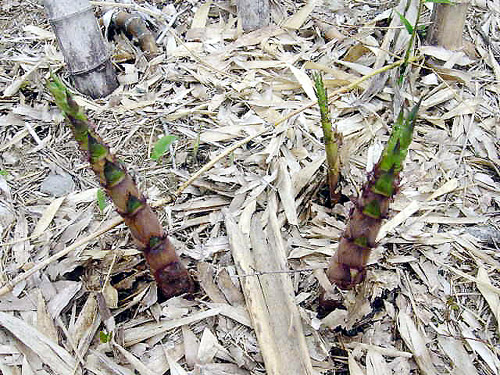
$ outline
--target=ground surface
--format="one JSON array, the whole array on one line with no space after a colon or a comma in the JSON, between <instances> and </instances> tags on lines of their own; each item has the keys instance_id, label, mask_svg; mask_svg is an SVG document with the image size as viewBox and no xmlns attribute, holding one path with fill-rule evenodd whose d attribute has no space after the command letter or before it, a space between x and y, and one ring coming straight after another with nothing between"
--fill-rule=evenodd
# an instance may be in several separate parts
<instances>
[{"instance_id":1,"label":"ground surface","mask_svg":"<svg viewBox=\"0 0 500 375\"><path fill-rule=\"evenodd\" d=\"M142 15L148 18L165 54L148 62L137 47L122 37L113 42L113 57L122 85L107 99L78 98L96 124L97 130L128 167L149 200L160 205L156 210L186 264L202 285L195 297L162 300L124 225L103 231L118 217L110 203L100 211L97 201L98 184L43 84L50 68L65 77L63 59L39 1L3 0L0 5L0 157L0 284L13 280L13 291L0 297L0 370L4 374L59 374L82 373L111 374L264 374L263 343L257 341L252 322L254 312L240 290L240 279L267 276L237 273L227 233L233 221L245 242L255 243L255 229L277 223L290 272L281 273L293 288L293 310L300 314L310 364L318 374L499 374L499 232L500 180L498 151L500 70L499 1L475 1L470 8L464 33L467 50L439 58L437 51L419 47L416 53L448 64L439 71L420 61L412 67L403 88L395 90L396 70L377 75L333 100L332 117L343 138L341 187L344 197L355 197L385 143L400 103L424 98L398 195L379 246L371 256L367 282L354 291L337 293L343 306L325 317L317 314L319 291L328 259L334 252L352 203L345 199L333 209L326 204L324 155L318 108L312 104L310 69L322 70L331 93L402 57L410 37L397 18L391 23L391 10L398 9L413 21L417 3L342 1L327 0L314 6L288 0L272 6L273 26L244 36L238 32L234 7L228 2L215 2L210 6L197 1L138 3ZM178 139L158 163L149 157L156 140L168 133ZM207 162L216 162L185 188L174 203L161 203ZM220 158L222 151L251 135L256 136ZM29 279L19 279L23 273L42 265ZM421 23L428 24L431 12L425 7ZM59 260L48 257L66 251Z\"/></svg>"}]
</instances>

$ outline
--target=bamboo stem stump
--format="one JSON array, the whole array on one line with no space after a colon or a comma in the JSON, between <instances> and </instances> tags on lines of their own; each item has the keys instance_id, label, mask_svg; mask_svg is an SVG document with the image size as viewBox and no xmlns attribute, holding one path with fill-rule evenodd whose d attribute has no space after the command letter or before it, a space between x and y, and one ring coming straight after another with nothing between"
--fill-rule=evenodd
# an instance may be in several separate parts
<instances>
[{"instance_id":1,"label":"bamboo stem stump","mask_svg":"<svg viewBox=\"0 0 500 375\"><path fill-rule=\"evenodd\" d=\"M454 2L451 4L437 3L433 4L433 9L431 19L431 24L426 41L430 45L437 45L449 50L457 50L463 48L463 35L468 5L468 1L463 1L461 2Z\"/></svg>"},{"instance_id":2,"label":"bamboo stem stump","mask_svg":"<svg viewBox=\"0 0 500 375\"><path fill-rule=\"evenodd\" d=\"M270 19L270 7L269 0L237 0L237 10L238 18L241 20L241 24L244 31L250 31L258 29L269 25Z\"/></svg>"},{"instance_id":3,"label":"bamboo stem stump","mask_svg":"<svg viewBox=\"0 0 500 375\"><path fill-rule=\"evenodd\" d=\"M110 55L93 12L93 9L88 0L43 0L48 19L56 35L58 42L74 84L80 92L94 98L106 97L118 87L118 82L110 60Z\"/></svg>"}]
</instances>

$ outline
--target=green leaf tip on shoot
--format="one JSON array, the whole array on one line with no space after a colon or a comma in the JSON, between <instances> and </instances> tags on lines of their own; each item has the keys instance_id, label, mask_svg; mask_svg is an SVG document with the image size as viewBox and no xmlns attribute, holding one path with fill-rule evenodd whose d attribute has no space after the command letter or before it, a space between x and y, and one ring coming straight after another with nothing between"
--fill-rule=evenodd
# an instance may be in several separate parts
<instances>
[{"instance_id":1,"label":"green leaf tip on shoot","mask_svg":"<svg viewBox=\"0 0 500 375\"><path fill-rule=\"evenodd\" d=\"M405 16L396 11L399 16L401 21L410 35L410 39L407 46L404 57L404 61L400 68L400 72L398 80L398 85L401 87L404 81L407 69L409 65L410 55L414 47L418 29L419 29L419 23L420 19L423 9L423 5L426 0L419 0L417 13L415 23L416 24L412 25Z\"/></svg>"},{"instance_id":2,"label":"green leaf tip on shoot","mask_svg":"<svg viewBox=\"0 0 500 375\"><path fill-rule=\"evenodd\" d=\"M89 153L90 161L93 164L100 161L105 159L109 152L106 146L105 146L98 141L95 137L90 134L88 134L88 149Z\"/></svg>"},{"instance_id":3,"label":"green leaf tip on shoot","mask_svg":"<svg viewBox=\"0 0 500 375\"><path fill-rule=\"evenodd\" d=\"M401 21L405 27L408 33L411 34L413 33L414 29L414 28L411 24L406 17L397 11L396 11Z\"/></svg>"},{"instance_id":4,"label":"green leaf tip on shoot","mask_svg":"<svg viewBox=\"0 0 500 375\"><path fill-rule=\"evenodd\" d=\"M158 236L151 236L149 240L149 244L148 245L150 249L153 249L160 244L163 240L163 238Z\"/></svg>"},{"instance_id":5,"label":"green leaf tip on shoot","mask_svg":"<svg viewBox=\"0 0 500 375\"><path fill-rule=\"evenodd\" d=\"M380 171L389 172L391 169L398 173L402 168L402 164L406 156L410 144L412 140L413 131L421 101L419 101L411 110L407 117L404 116L404 111L402 108L393 127L391 135L383 152L379 164Z\"/></svg>"},{"instance_id":6,"label":"green leaf tip on shoot","mask_svg":"<svg viewBox=\"0 0 500 375\"><path fill-rule=\"evenodd\" d=\"M314 72L313 76L315 87L315 92L320 110L321 120L323 128L327 127L331 127L331 122L329 114L328 105L328 97L326 88L325 88L322 76L320 73Z\"/></svg>"},{"instance_id":7,"label":"green leaf tip on shoot","mask_svg":"<svg viewBox=\"0 0 500 375\"><path fill-rule=\"evenodd\" d=\"M108 160L106 160L104 166L104 175L107 187L113 187L117 185L124 179L125 179L126 174L125 173L117 164L112 162Z\"/></svg>"},{"instance_id":8,"label":"green leaf tip on shoot","mask_svg":"<svg viewBox=\"0 0 500 375\"><path fill-rule=\"evenodd\" d=\"M125 212L129 215L132 215L138 211L140 209L145 206L145 203L140 199L132 195L129 195L127 201L127 212Z\"/></svg>"},{"instance_id":9,"label":"green leaf tip on shoot","mask_svg":"<svg viewBox=\"0 0 500 375\"><path fill-rule=\"evenodd\" d=\"M88 150L88 139L87 139L89 130L87 117L84 112L84 111L74 100L71 94L61 80L61 79L51 72L50 79L46 85L49 91L52 95L56 104L69 122L72 131L75 139L80 145L81 149Z\"/></svg>"},{"instance_id":10,"label":"green leaf tip on shoot","mask_svg":"<svg viewBox=\"0 0 500 375\"><path fill-rule=\"evenodd\" d=\"M377 219L381 219L382 215L380 204L378 200L374 199L373 200L367 203L364 207L362 212L366 215L372 218Z\"/></svg>"},{"instance_id":11,"label":"green leaf tip on shoot","mask_svg":"<svg viewBox=\"0 0 500 375\"><path fill-rule=\"evenodd\" d=\"M71 94L62 81L59 77L51 72L50 75L50 79L47 84L48 89L53 96L56 104L59 108L67 117L72 117L78 120L87 121L87 118L83 110L73 99Z\"/></svg>"}]
</instances>

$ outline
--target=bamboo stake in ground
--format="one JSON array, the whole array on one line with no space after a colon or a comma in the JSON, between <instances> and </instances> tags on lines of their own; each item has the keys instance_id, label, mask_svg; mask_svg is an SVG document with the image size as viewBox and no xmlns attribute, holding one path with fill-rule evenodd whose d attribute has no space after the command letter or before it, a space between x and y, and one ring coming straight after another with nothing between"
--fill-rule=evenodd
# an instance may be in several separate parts
<instances>
[{"instance_id":1,"label":"bamboo stake in ground","mask_svg":"<svg viewBox=\"0 0 500 375\"><path fill-rule=\"evenodd\" d=\"M242 27L243 31L252 31L264 27L268 25L270 21L270 4L269 0L238 0L236 1L238 17L240 20Z\"/></svg>"},{"instance_id":2,"label":"bamboo stake in ground","mask_svg":"<svg viewBox=\"0 0 500 375\"><path fill-rule=\"evenodd\" d=\"M52 81L48 85L57 105L63 112L76 140L79 144L81 150L88 155L91 168L99 178L100 182L110 197L129 228L137 245L143 252L158 285L163 294L168 298L172 296L191 292L194 288L194 284L188 272L182 264L167 236L164 232L157 217L149 206L124 166L110 152L108 147L95 132L92 126L83 111L72 98L70 93L57 77L52 77Z\"/></svg>"},{"instance_id":3,"label":"bamboo stake in ground","mask_svg":"<svg viewBox=\"0 0 500 375\"><path fill-rule=\"evenodd\" d=\"M327 89L324 86L321 74L316 73L313 75L315 84L315 92L318 99L318 104L320 109L321 121L324 137L324 141L326 154L326 158L328 166L328 177L329 194L332 207L340 200L340 194L337 190L337 186L340 178L340 158L339 149L342 143L342 135L332 129L332 125L329 113Z\"/></svg>"},{"instance_id":4,"label":"bamboo stake in ground","mask_svg":"<svg viewBox=\"0 0 500 375\"><path fill-rule=\"evenodd\" d=\"M341 238L338 250L331 259L327 273L328 279L342 289L349 289L362 282L366 275L366 265L372 248L376 247L376 239L383 220L387 215L390 201L397 192L399 177L407 151L412 139L412 135L417 113L420 103L417 103L406 118L402 109L392 131L391 135L378 163L374 168L357 201L355 207L351 212L349 222Z\"/></svg>"},{"instance_id":5,"label":"bamboo stake in ground","mask_svg":"<svg viewBox=\"0 0 500 375\"><path fill-rule=\"evenodd\" d=\"M44 0L45 9L50 23L55 33L73 82L79 91L94 98L106 97L118 87L117 78L104 40L101 33L92 8L87 0Z\"/></svg>"},{"instance_id":6,"label":"bamboo stake in ground","mask_svg":"<svg viewBox=\"0 0 500 375\"><path fill-rule=\"evenodd\" d=\"M450 50L458 50L464 47L463 39L464 29L469 1L462 0L460 1L453 1L453 3L437 3L433 4L433 9L431 19L431 24L428 31L426 40L427 44L440 46Z\"/></svg>"}]
</instances>

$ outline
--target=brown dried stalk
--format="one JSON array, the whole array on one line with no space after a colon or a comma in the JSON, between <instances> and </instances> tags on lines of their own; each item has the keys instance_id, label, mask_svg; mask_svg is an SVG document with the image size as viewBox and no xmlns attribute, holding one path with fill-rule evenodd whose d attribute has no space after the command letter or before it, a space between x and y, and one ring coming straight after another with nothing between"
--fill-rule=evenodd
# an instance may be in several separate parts
<instances>
[{"instance_id":1,"label":"brown dried stalk","mask_svg":"<svg viewBox=\"0 0 500 375\"><path fill-rule=\"evenodd\" d=\"M132 14L122 11L117 11L113 13L110 26L117 32L122 32L130 39L136 38L142 51L144 51L148 58L153 57L159 54L159 50L154 37L147 27L143 19L138 14Z\"/></svg>"},{"instance_id":2,"label":"brown dried stalk","mask_svg":"<svg viewBox=\"0 0 500 375\"><path fill-rule=\"evenodd\" d=\"M115 205L118 212L122 217L129 228L138 247L142 251L158 285L165 297L169 298L175 295L192 292L194 288L194 284L187 270L182 264L166 234L163 230L156 215L148 204L124 166L110 152L108 147L95 132L93 126L87 118L83 111L72 98L68 90L57 77L53 76L48 86L58 106L63 112L76 140L79 144L81 150L87 154L92 169L99 178L100 182Z\"/></svg>"}]
</instances>

